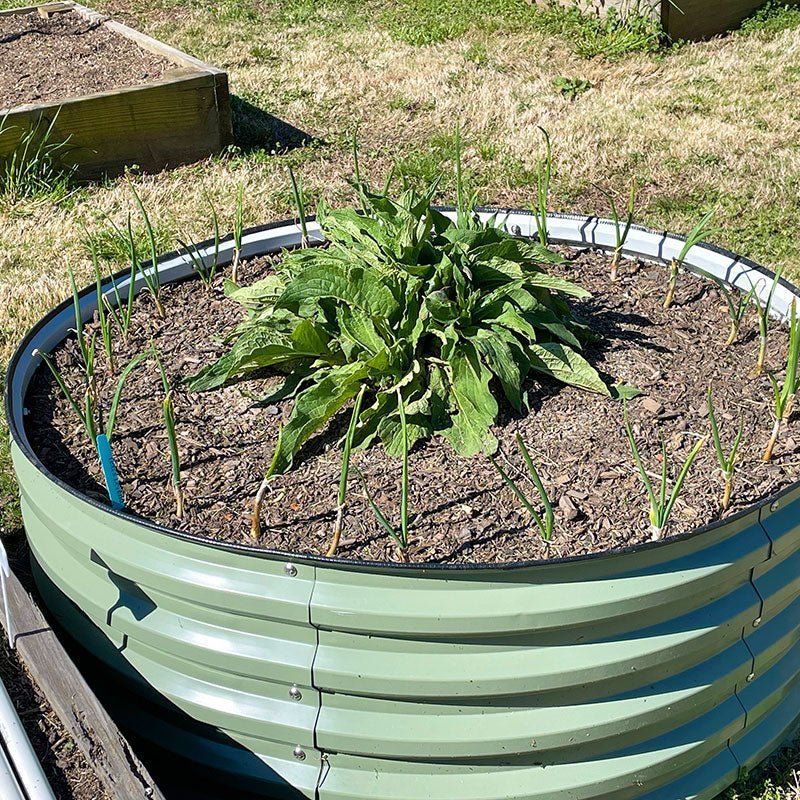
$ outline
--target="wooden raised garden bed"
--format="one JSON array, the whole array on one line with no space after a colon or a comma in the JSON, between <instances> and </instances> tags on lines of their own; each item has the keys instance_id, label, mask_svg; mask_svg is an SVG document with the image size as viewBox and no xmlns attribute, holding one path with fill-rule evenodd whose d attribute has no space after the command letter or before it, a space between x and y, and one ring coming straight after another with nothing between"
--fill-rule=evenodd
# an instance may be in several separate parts
<instances>
[{"instance_id":1,"label":"wooden raised garden bed","mask_svg":"<svg viewBox=\"0 0 800 800\"><path fill-rule=\"evenodd\" d=\"M132 165L151 172L214 155L233 141L227 73L78 4L61 2L0 12L0 72L14 77L0 97L0 159L10 156L33 125L42 133L52 126L49 143L66 143L58 152L65 166L75 166L80 178L117 173Z\"/></svg>"}]
</instances>

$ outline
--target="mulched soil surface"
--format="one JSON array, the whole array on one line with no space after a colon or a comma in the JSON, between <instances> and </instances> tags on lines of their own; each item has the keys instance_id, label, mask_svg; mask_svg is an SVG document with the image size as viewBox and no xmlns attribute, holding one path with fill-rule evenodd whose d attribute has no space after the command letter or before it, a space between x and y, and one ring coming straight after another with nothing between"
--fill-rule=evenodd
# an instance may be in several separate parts
<instances>
[{"instance_id":1,"label":"mulched soil surface","mask_svg":"<svg viewBox=\"0 0 800 800\"><path fill-rule=\"evenodd\" d=\"M0 16L0 108L12 108L18 105L56 100L142 84L161 78L166 71L175 67L170 61L142 49L132 41L80 16L75 11L53 13L48 20L32 14Z\"/></svg>"},{"instance_id":2,"label":"mulched soil surface","mask_svg":"<svg viewBox=\"0 0 800 800\"><path fill-rule=\"evenodd\" d=\"M17 710L24 728L43 767L57 800L110 800L96 774L58 718L16 654L10 650L4 630L0 629L0 678L5 686Z\"/></svg>"},{"instance_id":3,"label":"mulched soil surface","mask_svg":"<svg viewBox=\"0 0 800 800\"><path fill-rule=\"evenodd\" d=\"M348 424L349 408L300 452L293 472L275 479L266 500L260 541L248 538L251 502L273 453L279 424L291 413L291 400L263 408L246 395L264 396L280 380L275 376L243 382L211 393L189 394L179 381L226 350L223 339L245 315L216 288L209 293L197 282L191 281L163 288L167 320L157 320L149 297L138 298L134 326L127 345L118 347L122 364L154 340L176 385L177 425L188 507L184 520L175 519L166 439L161 422L161 391L155 367L143 366L130 379L120 408L114 448L125 497L131 512L165 525L213 539L309 554L324 554L332 528L341 457L337 442ZM580 555L626 547L650 540L647 497L632 460L619 401L533 378L527 384L530 413L520 414L505 406L495 433L501 444L500 460L534 498L513 439L518 431L527 443L556 507L556 532L551 543L542 542L520 505L485 456L461 460L441 438L415 447L411 459L412 562L499 562ZM608 281L608 257L591 251L569 253L570 263L556 270L593 292L591 298L575 303L576 311L589 320L601 339L586 354L609 382L623 381L638 386L644 394L629 403L630 417L643 460L655 477L660 470L659 434L667 441L672 479L692 446L709 432L705 396L711 380L724 444L731 445L741 417L744 431L730 515L800 478L800 438L794 423L785 432L769 465L760 460L772 426L768 377L751 378L757 349L755 312L749 311L736 344L723 350L729 326L724 298L713 284L691 275L682 275L673 309L662 309L667 269L651 264L624 264L618 283ZM96 456L76 418L43 369L38 370L29 395L28 435L45 465L73 486L102 501L106 496ZM720 519L721 476L711 444L707 443L692 468L666 533L672 536ZM350 559L395 560L394 546L374 518L352 471L348 513L339 555ZM379 505L397 522L401 463L386 456L379 444L353 456ZM73 336L56 351L56 360L72 387L81 386ZM773 328L767 366L779 370L787 348L786 331ZM245 265L245 284L270 271L269 257ZM116 382L102 369L99 380L103 398L109 402Z\"/></svg>"}]
</instances>

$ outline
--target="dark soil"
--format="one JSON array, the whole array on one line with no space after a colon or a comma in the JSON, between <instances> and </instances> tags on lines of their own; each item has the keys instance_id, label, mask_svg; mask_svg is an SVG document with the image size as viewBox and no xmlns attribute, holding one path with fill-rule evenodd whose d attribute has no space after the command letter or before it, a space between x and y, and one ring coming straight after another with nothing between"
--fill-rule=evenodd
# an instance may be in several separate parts
<instances>
[{"instance_id":1,"label":"dark soil","mask_svg":"<svg viewBox=\"0 0 800 800\"><path fill-rule=\"evenodd\" d=\"M502 444L500 457L532 497L536 497L521 468L513 435L521 433L556 505L556 532L550 545L542 541L520 505L485 456L463 460L440 438L414 448L411 459L412 561L497 562L575 555L625 547L650 540L647 499L625 436L621 402L533 378L527 384L530 412L522 415L505 406L495 433ZM638 386L644 394L630 401L630 416L643 459L653 474L660 470L659 431L668 445L672 479L692 446L709 432L705 396L711 380L724 444L731 446L741 416L744 430L730 515L800 478L799 438L793 424L784 433L771 464L760 460L771 429L769 378L751 378L757 350L755 314L750 311L735 345L723 350L729 324L724 300L715 285L691 275L682 275L673 309L662 309L667 269L650 264L625 264L619 282L609 283L607 257L583 250L560 271L594 293L590 299L576 303L576 310L589 320L600 339L586 354L611 384L619 380ZM279 378L251 380L210 393L190 394L178 382L225 351L223 340L244 314L217 289L209 292L192 280L162 290L169 318L157 320L149 296L138 299L134 330L127 345L118 347L121 364L155 340L176 387L177 425L187 500L186 518L177 521L169 479L169 456L160 413L161 389L154 367L139 368L127 385L115 432L115 454L129 510L159 523L218 540L248 544L251 503L273 453L279 424L291 413L291 400L264 408L246 394L262 396ZM341 456L337 442L350 418L347 410L300 452L293 472L275 479L266 500L260 546L301 553L324 554L332 530ZM75 487L101 500L106 497L97 457L77 419L41 368L29 392L29 435L45 466ZM666 532L672 536L719 519L723 480L709 442L693 466ZM352 472L348 514L339 556L355 559L395 559L394 547L374 517ZM353 456L376 499L394 522L398 517L400 466L377 445ZM74 337L56 351L57 361L72 386L80 386ZM768 367L779 369L786 352L787 332L776 327L771 335ZM245 283L270 270L269 258L246 264ZM115 381L101 369L100 388L108 403Z\"/></svg>"},{"instance_id":2,"label":"dark soil","mask_svg":"<svg viewBox=\"0 0 800 800\"><path fill-rule=\"evenodd\" d=\"M166 59L142 49L134 42L107 29L101 23L91 22L73 11L54 13L46 20L33 13L0 16L0 108L12 108L18 105L63 99L146 83L161 78L165 72L176 66Z\"/></svg>"},{"instance_id":3,"label":"dark soil","mask_svg":"<svg viewBox=\"0 0 800 800\"><path fill-rule=\"evenodd\" d=\"M5 632L0 627L0 677L14 704L24 728L43 767L57 800L110 800L96 774L58 718L47 700L38 688L17 655L10 650Z\"/></svg>"}]
</instances>

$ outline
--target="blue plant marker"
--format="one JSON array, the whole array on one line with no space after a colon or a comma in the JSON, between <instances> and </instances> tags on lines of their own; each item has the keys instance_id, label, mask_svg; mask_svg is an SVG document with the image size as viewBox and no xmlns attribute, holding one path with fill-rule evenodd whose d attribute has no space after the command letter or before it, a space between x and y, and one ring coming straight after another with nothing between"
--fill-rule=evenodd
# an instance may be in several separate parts
<instances>
[{"instance_id":1,"label":"blue plant marker","mask_svg":"<svg viewBox=\"0 0 800 800\"><path fill-rule=\"evenodd\" d=\"M114 462L111 446L105 434L98 434L96 441L97 449L109 496L112 506L116 510L122 510L125 506L119 481L118 476Z\"/></svg>"}]
</instances>

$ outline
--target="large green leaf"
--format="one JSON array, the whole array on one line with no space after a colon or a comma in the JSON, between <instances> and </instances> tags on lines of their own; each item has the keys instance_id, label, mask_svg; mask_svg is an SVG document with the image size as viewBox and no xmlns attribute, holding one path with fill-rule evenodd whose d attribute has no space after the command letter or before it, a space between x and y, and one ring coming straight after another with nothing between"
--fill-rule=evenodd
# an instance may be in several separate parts
<instances>
[{"instance_id":1,"label":"large green leaf","mask_svg":"<svg viewBox=\"0 0 800 800\"><path fill-rule=\"evenodd\" d=\"M532 369L547 374L559 381L593 392L610 396L610 391L597 372L583 357L570 348L558 343L532 344L528 351Z\"/></svg>"},{"instance_id":2,"label":"large green leaf","mask_svg":"<svg viewBox=\"0 0 800 800\"><path fill-rule=\"evenodd\" d=\"M294 456L303 444L329 421L332 416L357 394L368 373L367 367L359 362L332 368L315 384L298 395L290 418L283 430L281 444L281 450L276 461L276 472L284 472L291 466Z\"/></svg>"},{"instance_id":3,"label":"large green leaf","mask_svg":"<svg viewBox=\"0 0 800 800\"><path fill-rule=\"evenodd\" d=\"M465 457L469 457L481 452L492 454L497 449L497 441L490 430L498 411L497 403L489 388L491 372L481 361L472 345L464 343L455 350L449 362L451 370L451 392L458 412L452 417L452 427L444 431L444 435L459 454Z\"/></svg>"}]
</instances>

